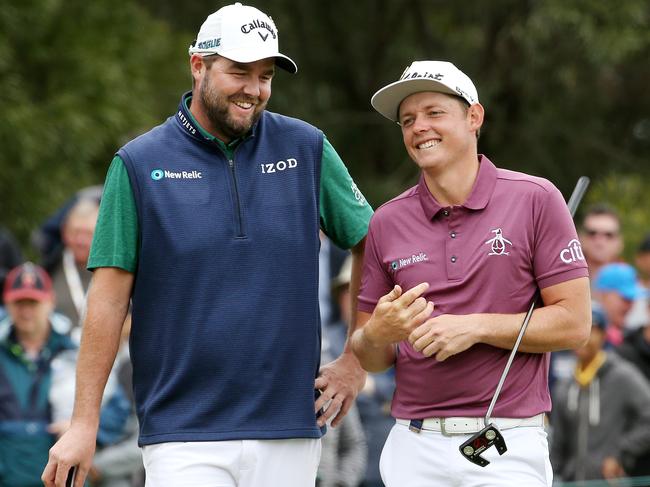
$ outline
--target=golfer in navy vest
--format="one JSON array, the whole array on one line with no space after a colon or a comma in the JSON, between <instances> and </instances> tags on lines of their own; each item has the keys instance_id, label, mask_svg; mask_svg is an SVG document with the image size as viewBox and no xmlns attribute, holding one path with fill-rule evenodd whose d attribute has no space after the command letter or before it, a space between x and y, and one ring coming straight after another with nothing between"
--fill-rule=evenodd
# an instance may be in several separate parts
<instances>
[{"instance_id":1,"label":"golfer in navy vest","mask_svg":"<svg viewBox=\"0 0 650 487\"><path fill-rule=\"evenodd\" d=\"M407 153L421 170L420 183L379 208L371 221L367 242L358 317L359 328L352 337L353 348L368 371L377 371L396 366L396 388L391 411L397 421L385 444L379 467L387 487L444 486L550 486L553 481L543 417L551 408L548 386L549 351L580 346L589 335L590 309L587 269L572 220L561 193L548 180L496 167L486 156L477 153L478 134L485 115L474 83L452 63L439 61L412 62L400 79L376 92L371 103L380 114L399 124ZM494 447L481 455L492 462L485 469L464 459L458 447L485 426L483 420L529 305L538 292L544 305L535 310L495 408L493 420L505 438L509 450L501 457Z\"/></svg>"},{"instance_id":2,"label":"golfer in navy vest","mask_svg":"<svg viewBox=\"0 0 650 487\"><path fill-rule=\"evenodd\" d=\"M164 123L123 146L115 155L108 173L88 267L94 270L80 352L75 410L70 429L53 448L42 478L47 486L63 486L70 467L79 467L75 487L80 487L92 462L101 393L118 346L120 329L132 299L132 329L130 338L134 391L148 486L268 486L303 487L314 484L319 458L322 427L329 419L336 425L347 412L366 377L351 350L319 370L320 328L318 301L318 257L320 228L340 247L351 248L359 275L371 210L338 155L320 130L302 121L266 111L276 67L295 74L296 64L278 50L278 30L273 20L255 8L236 3L222 8L207 18L189 49L193 89L182 97L177 112Z\"/></svg>"}]
</instances>

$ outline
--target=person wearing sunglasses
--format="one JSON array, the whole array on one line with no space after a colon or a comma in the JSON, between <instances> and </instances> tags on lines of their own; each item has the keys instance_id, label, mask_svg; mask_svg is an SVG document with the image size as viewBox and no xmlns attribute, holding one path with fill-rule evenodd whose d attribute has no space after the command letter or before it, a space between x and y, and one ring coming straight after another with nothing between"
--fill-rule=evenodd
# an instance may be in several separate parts
<instances>
[{"instance_id":1,"label":"person wearing sunglasses","mask_svg":"<svg viewBox=\"0 0 650 487\"><path fill-rule=\"evenodd\" d=\"M624 246L623 241L620 218L616 210L604 203L599 203L589 208L584 215L579 231L579 237L589 269L589 274L593 280L602 266L619 261Z\"/></svg>"}]
</instances>

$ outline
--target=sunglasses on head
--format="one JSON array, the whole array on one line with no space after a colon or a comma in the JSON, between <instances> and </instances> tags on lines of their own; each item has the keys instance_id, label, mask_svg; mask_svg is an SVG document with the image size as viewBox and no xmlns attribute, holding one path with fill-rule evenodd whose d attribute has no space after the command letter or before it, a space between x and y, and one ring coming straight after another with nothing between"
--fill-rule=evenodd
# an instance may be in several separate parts
<instances>
[{"instance_id":1,"label":"sunglasses on head","mask_svg":"<svg viewBox=\"0 0 650 487\"><path fill-rule=\"evenodd\" d=\"M586 235L590 237L603 236L607 238L608 239L613 239L617 237L619 232L615 231L602 231L594 229L586 228L584 228L583 231Z\"/></svg>"}]
</instances>

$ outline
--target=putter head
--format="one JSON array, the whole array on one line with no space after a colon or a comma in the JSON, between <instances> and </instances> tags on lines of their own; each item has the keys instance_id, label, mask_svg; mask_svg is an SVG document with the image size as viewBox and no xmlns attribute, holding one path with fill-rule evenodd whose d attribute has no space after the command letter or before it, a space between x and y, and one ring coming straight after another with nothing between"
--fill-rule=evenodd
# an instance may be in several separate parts
<instances>
[{"instance_id":1,"label":"putter head","mask_svg":"<svg viewBox=\"0 0 650 487\"><path fill-rule=\"evenodd\" d=\"M487 466L490 462L481 456L482 453L493 445L495 445L499 454L502 455L507 451L505 440L495 425L491 423L459 446L459 449L462 455L471 462L482 467Z\"/></svg>"}]
</instances>

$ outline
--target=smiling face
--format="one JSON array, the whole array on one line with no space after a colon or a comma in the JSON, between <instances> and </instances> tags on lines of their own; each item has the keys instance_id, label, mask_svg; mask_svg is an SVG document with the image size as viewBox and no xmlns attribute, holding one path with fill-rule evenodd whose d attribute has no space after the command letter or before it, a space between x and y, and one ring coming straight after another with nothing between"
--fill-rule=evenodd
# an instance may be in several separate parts
<instances>
[{"instance_id":1,"label":"smiling face","mask_svg":"<svg viewBox=\"0 0 650 487\"><path fill-rule=\"evenodd\" d=\"M198 100L201 112L207 120L203 120L199 115L199 121L210 132L225 142L229 142L246 134L260 117L271 95L271 83L274 73L275 60L271 58L248 63L239 63L220 56L215 56L214 59L205 60L195 54L191 59L193 75L195 80L195 96Z\"/></svg>"},{"instance_id":2,"label":"smiling face","mask_svg":"<svg viewBox=\"0 0 650 487\"><path fill-rule=\"evenodd\" d=\"M402 101L399 110L399 120L406 149L412 160L422 169L428 171L439 172L450 166L455 161L470 158L476 159L477 133L482 124L484 114L483 107L479 104L468 106L457 97L437 92L421 92L410 95Z\"/></svg>"}]
</instances>

